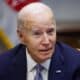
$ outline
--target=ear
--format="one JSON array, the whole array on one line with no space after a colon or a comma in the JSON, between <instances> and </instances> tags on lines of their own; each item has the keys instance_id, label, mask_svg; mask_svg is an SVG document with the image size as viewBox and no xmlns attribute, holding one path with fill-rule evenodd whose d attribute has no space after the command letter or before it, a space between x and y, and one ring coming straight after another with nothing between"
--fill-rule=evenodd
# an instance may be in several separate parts
<instances>
[{"instance_id":1,"label":"ear","mask_svg":"<svg viewBox=\"0 0 80 80\"><path fill-rule=\"evenodd\" d=\"M24 43L24 35L22 31L18 29L17 30L17 34L19 39L21 43Z\"/></svg>"}]
</instances>

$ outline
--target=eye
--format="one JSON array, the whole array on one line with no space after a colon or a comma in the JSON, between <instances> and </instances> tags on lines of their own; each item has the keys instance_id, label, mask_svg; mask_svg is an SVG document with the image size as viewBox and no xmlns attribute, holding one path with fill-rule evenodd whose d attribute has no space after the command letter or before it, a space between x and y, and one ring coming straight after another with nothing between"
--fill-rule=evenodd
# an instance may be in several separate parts
<instances>
[{"instance_id":1,"label":"eye","mask_svg":"<svg viewBox=\"0 0 80 80\"><path fill-rule=\"evenodd\" d=\"M34 31L32 34L33 36L37 38L41 36L43 33L40 31Z\"/></svg>"},{"instance_id":2,"label":"eye","mask_svg":"<svg viewBox=\"0 0 80 80\"><path fill-rule=\"evenodd\" d=\"M41 35L42 33L38 31L36 31L32 33L34 34L32 35Z\"/></svg>"},{"instance_id":3,"label":"eye","mask_svg":"<svg viewBox=\"0 0 80 80\"><path fill-rule=\"evenodd\" d=\"M50 36L51 35L54 33L54 28L50 28L52 29L48 29L47 32Z\"/></svg>"}]
</instances>

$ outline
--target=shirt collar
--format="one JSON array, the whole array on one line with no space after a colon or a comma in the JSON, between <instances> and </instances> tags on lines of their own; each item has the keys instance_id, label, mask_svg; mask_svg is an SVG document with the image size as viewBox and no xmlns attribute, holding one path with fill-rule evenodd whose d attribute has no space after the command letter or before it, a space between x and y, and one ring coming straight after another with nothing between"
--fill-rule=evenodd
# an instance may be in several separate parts
<instances>
[{"instance_id":1,"label":"shirt collar","mask_svg":"<svg viewBox=\"0 0 80 80\"><path fill-rule=\"evenodd\" d=\"M50 63L51 59L49 59L44 62L40 64L47 70L49 70Z\"/></svg>"},{"instance_id":2,"label":"shirt collar","mask_svg":"<svg viewBox=\"0 0 80 80\"><path fill-rule=\"evenodd\" d=\"M28 72L32 71L32 70L36 65L37 64L32 58L28 52L27 48L26 50L27 62L27 68Z\"/></svg>"},{"instance_id":3,"label":"shirt collar","mask_svg":"<svg viewBox=\"0 0 80 80\"><path fill-rule=\"evenodd\" d=\"M27 68L28 72L32 71L37 64L32 58L29 53L27 49L26 50L27 63L27 66L28 70ZM49 70L50 63L51 59L49 59L40 64L44 67L44 69Z\"/></svg>"}]
</instances>

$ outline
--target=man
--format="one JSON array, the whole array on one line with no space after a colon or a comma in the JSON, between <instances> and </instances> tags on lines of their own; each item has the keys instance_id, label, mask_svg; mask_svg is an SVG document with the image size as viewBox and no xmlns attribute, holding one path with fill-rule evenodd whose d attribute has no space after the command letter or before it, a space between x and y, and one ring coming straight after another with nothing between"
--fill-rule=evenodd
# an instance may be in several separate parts
<instances>
[{"instance_id":1,"label":"man","mask_svg":"<svg viewBox=\"0 0 80 80\"><path fill-rule=\"evenodd\" d=\"M75 50L67 45L64 44L56 41L56 23L53 12L52 12L51 8L44 4L39 2L35 2L37 3L32 3L26 6L19 12L18 17L18 22L17 31L19 38L21 42L22 43L18 45L12 49L1 55L0 56L0 80L72 80L73 78L73 74L75 77L76 73L75 75L76 70L80 68L80 55L78 51L76 50ZM37 64L43 68L42 70L40 69L41 72L37 71L36 66ZM38 76L38 79L36 79L36 76ZM75 79L77 79L76 77Z\"/></svg>"}]
</instances>

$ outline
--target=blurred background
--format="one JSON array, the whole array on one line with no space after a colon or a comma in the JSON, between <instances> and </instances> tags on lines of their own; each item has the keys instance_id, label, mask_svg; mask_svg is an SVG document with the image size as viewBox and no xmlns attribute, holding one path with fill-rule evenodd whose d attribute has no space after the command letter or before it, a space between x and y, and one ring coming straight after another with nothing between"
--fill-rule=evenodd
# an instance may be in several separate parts
<instances>
[{"instance_id":1,"label":"blurred background","mask_svg":"<svg viewBox=\"0 0 80 80\"><path fill-rule=\"evenodd\" d=\"M80 0L0 0L0 53L1 53L11 48L19 43L19 41L17 37L16 30L17 23L17 19L16 19L18 11L25 5L31 2L38 1L40 1L47 4L48 5L54 10L55 17L57 24L57 37L58 35L57 39L64 42L68 44L74 48L80 48Z\"/></svg>"}]
</instances>

